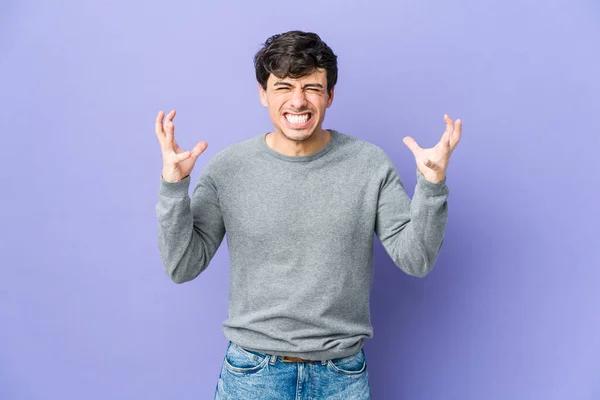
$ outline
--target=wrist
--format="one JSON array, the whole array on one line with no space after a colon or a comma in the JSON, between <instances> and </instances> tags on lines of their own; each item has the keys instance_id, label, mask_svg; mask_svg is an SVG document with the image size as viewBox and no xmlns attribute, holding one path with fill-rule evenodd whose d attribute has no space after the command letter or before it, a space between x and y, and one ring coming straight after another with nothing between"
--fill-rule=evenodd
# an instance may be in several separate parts
<instances>
[{"instance_id":1,"label":"wrist","mask_svg":"<svg viewBox=\"0 0 600 400\"><path fill-rule=\"evenodd\" d=\"M176 183L184 180L191 175L189 175L189 174L178 180L168 180L163 177L165 176L161 174L161 179L165 181L165 182L172 183Z\"/></svg>"}]
</instances>

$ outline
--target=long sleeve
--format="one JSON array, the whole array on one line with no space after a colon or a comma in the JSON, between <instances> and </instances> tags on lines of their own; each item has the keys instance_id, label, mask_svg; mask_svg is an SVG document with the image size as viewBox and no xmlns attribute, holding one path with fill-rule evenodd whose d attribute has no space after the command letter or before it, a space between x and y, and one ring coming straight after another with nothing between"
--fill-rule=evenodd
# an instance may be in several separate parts
<instances>
[{"instance_id":1,"label":"long sleeve","mask_svg":"<svg viewBox=\"0 0 600 400\"><path fill-rule=\"evenodd\" d=\"M398 267L409 275L420 277L427 275L433 267L443 242L447 218L447 199L449 192L445 179L438 183L431 183L417 170L417 182L412 202L405 191L403 184L393 164L386 158L377 207L376 225L375 230L386 251Z\"/></svg>"},{"instance_id":2,"label":"long sleeve","mask_svg":"<svg viewBox=\"0 0 600 400\"><path fill-rule=\"evenodd\" d=\"M161 258L167 274L175 283L181 283L189 281L197 277L209 264L220 245L225 235L225 229L216 188L205 167L191 198L188 193L191 178L189 176L178 182L167 182L161 177L156 214L159 223L158 236L158 244Z\"/></svg>"}]
</instances>

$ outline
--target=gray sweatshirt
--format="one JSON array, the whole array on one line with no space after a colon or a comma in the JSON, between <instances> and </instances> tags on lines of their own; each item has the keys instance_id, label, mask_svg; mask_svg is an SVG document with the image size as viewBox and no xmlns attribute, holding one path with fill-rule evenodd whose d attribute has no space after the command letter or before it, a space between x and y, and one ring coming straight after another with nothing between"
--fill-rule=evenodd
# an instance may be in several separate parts
<instances>
[{"instance_id":1,"label":"gray sweatshirt","mask_svg":"<svg viewBox=\"0 0 600 400\"><path fill-rule=\"evenodd\" d=\"M181 283L195 279L208 266L226 234L230 258L230 272L228 318L222 325L226 338L245 348L259 352L318 360L324 360L348 356L359 351L365 339L372 337L369 302L373 278L373 232L378 237L390 257L403 272L421 278L432 269L442 245L447 218L447 199L449 192L445 181L431 184L417 169L417 183L412 200L408 197L395 167L385 152L377 145L331 129L332 136L328 144L318 152L305 156L287 156L269 148L262 134L222 149L208 161L190 197L188 193L191 177L172 183L161 180L156 211L159 224L158 246L166 272L174 282Z\"/></svg>"}]
</instances>

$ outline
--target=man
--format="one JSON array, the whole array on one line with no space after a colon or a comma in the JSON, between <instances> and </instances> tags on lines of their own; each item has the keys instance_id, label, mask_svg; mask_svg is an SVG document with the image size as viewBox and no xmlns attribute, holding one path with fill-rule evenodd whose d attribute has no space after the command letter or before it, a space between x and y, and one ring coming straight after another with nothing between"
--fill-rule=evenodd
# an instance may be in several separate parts
<instances>
[{"instance_id":1,"label":"man","mask_svg":"<svg viewBox=\"0 0 600 400\"><path fill-rule=\"evenodd\" d=\"M268 108L274 131L252 137L218 152L207 164L189 198L190 173L199 155L207 149L207 142L201 141L190 151L181 150L174 138L175 109L165 116L161 110L156 119L156 132L162 148L163 167L156 211L159 223L159 250L167 273L177 284L192 280L207 267L226 233L230 255L229 317L223 324L224 334L229 340L215 394L218 399L368 399L370 395L364 340L371 337L369 298L373 275L373 231L397 266L409 275L424 277L432 268L442 245L447 216L446 171L450 156L461 136L461 121L445 115L446 129L436 147L422 150L410 136L403 140L417 159L417 183L412 202L405 192L396 168L383 150L374 144L322 126L326 110L333 102L337 73L337 57L317 34L293 31L270 37L254 58L261 104Z\"/></svg>"}]
</instances>

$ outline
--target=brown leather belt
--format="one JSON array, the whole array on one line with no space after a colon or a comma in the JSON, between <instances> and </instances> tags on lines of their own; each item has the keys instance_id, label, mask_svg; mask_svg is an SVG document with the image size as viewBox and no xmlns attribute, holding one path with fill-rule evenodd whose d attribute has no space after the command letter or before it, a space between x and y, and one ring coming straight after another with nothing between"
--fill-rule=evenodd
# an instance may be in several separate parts
<instances>
[{"instance_id":1,"label":"brown leather belt","mask_svg":"<svg viewBox=\"0 0 600 400\"><path fill-rule=\"evenodd\" d=\"M313 360L303 359L298 357L286 356L280 356L281 361L284 362L321 362L318 360Z\"/></svg>"}]
</instances>

